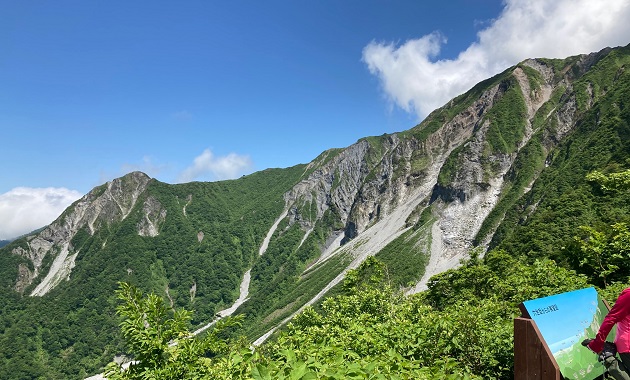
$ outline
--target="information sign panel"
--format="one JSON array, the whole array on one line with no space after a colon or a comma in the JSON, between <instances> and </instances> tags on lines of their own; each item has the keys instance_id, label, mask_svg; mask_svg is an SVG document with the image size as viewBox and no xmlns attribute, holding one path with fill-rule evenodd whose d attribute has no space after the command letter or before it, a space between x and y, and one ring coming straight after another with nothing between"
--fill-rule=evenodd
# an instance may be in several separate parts
<instances>
[{"instance_id":1,"label":"information sign panel","mask_svg":"<svg viewBox=\"0 0 630 380\"><path fill-rule=\"evenodd\" d=\"M591 351L580 344L585 338L594 338L608 310L595 288L588 288L523 302L523 306L534 321L558 365L564 378L580 380L582 379L591 380L602 374L603 366L597 360L597 356ZM615 329L613 329L606 340L613 341L615 334Z\"/></svg>"}]
</instances>

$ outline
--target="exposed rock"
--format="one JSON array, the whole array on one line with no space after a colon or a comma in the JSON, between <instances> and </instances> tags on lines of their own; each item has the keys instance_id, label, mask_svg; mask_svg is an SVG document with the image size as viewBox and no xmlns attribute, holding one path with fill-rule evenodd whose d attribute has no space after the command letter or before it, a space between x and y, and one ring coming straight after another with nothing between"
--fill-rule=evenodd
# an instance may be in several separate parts
<instances>
[{"instance_id":1,"label":"exposed rock","mask_svg":"<svg viewBox=\"0 0 630 380\"><path fill-rule=\"evenodd\" d=\"M445 158L456 147L469 140L496 99L500 98L499 87L495 86L486 92L469 107L449 121L423 141L407 136L403 140L396 134L360 141L332 157L324 156L310 164L315 169L312 174L298 184L284 197L289 207L289 223L300 223L305 229L311 228L315 221L322 217L327 210L334 212L343 226L344 235L342 245L359 236L369 227L393 212L396 208L406 203L410 196L417 197L416 191L420 187L426 187L427 181L432 182L428 188L429 192L421 194L422 199L429 198L438 178L431 178L427 173L439 170ZM316 209L315 220L303 215L301 210L311 210ZM480 183L482 174L476 174L468 181L462 181L462 185L469 182ZM466 197L462 191L458 196ZM417 162L425 162L420 167Z\"/></svg>"},{"instance_id":2,"label":"exposed rock","mask_svg":"<svg viewBox=\"0 0 630 380\"><path fill-rule=\"evenodd\" d=\"M186 209L188 205L192 202L192 194L189 194L186 199L186 202L188 202L184 205L182 210L183 214L183 215L187 217L187 214Z\"/></svg>"},{"instance_id":3,"label":"exposed rock","mask_svg":"<svg viewBox=\"0 0 630 380\"><path fill-rule=\"evenodd\" d=\"M197 286L196 282L193 282L193 284L190 289L189 291L190 295L190 302L193 302L196 294Z\"/></svg>"},{"instance_id":4,"label":"exposed rock","mask_svg":"<svg viewBox=\"0 0 630 380\"><path fill-rule=\"evenodd\" d=\"M553 68L539 60L528 60L521 64L536 70L541 78L530 78L521 67L515 67L511 73L524 99L527 114L524 134L512 153L489 152L486 135L491 125L485 114L506 94L508 81L499 82L485 91L468 107L447 121L442 126L423 140L407 135L403 138L397 134L362 140L342 151L330 151L311 163L307 169L313 172L285 195L289 224L298 223L307 231L327 212L333 212L341 225L335 231L343 231L342 245L358 239L365 243L364 232L382 220L389 219L391 214L411 200L430 200L425 205L434 205L438 219L432 233L434 240L440 240L433 244L431 255L445 259L433 262L436 267L427 269L428 275L457 264L473 246L473 241L483 222L499 201L505 178L515 161L519 152L534 135L532 121L540 107L549 100L557 87L567 87L569 80L554 72ZM554 140L559 141L575 126L576 104L569 87L568 95L554 114L558 121L558 127L554 132ZM449 184L438 183L436 174L452 151L459 146L458 165ZM326 246L321 251L329 252L336 247ZM588 59L583 59L583 65L593 64ZM415 208L407 208L409 217ZM339 240L331 240L330 244L339 244ZM388 239L394 239L396 234L392 233ZM399 229L408 227L404 223Z\"/></svg>"},{"instance_id":5,"label":"exposed rock","mask_svg":"<svg viewBox=\"0 0 630 380\"><path fill-rule=\"evenodd\" d=\"M71 255L69 251L69 243L65 243L62 247L61 250L54 259L52 264L46 275L33 291L30 296L42 296L52 289L62 281L68 279L71 271L75 265L75 260L79 252L78 250Z\"/></svg>"},{"instance_id":6,"label":"exposed rock","mask_svg":"<svg viewBox=\"0 0 630 380\"><path fill-rule=\"evenodd\" d=\"M102 186L96 188L73 204L56 220L38 234L27 239L28 249L20 247L14 248L11 252L29 259L32 263L34 269L30 276L19 276L23 280L16 284L15 288L24 289L39 277L42 263L46 255L54 255L51 267L31 295L38 296L44 295L61 281L68 278L74 265L77 254L71 244L72 239L80 229L86 228L90 234L94 234L99 228L122 220L127 217L150 181L150 177L143 173L133 172L123 177L113 180Z\"/></svg>"},{"instance_id":7,"label":"exposed rock","mask_svg":"<svg viewBox=\"0 0 630 380\"><path fill-rule=\"evenodd\" d=\"M27 286L30 285L33 279L36 275L36 273L32 272L25 264L21 263L18 266L18 276L16 280L16 283L14 287L15 291L22 294Z\"/></svg>"},{"instance_id":8,"label":"exposed rock","mask_svg":"<svg viewBox=\"0 0 630 380\"><path fill-rule=\"evenodd\" d=\"M145 201L143 206L142 217L137 226L138 235L142 236L153 237L158 236L160 227L166 219L167 211L156 198L149 196Z\"/></svg>"}]
</instances>

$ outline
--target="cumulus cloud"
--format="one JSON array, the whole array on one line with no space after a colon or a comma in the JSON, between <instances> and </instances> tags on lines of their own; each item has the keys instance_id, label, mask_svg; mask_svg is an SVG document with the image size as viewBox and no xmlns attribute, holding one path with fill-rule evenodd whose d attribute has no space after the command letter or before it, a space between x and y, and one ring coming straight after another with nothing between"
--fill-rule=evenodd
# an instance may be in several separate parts
<instances>
[{"instance_id":1,"label":"cumulus cloud","mask_svg":"<svg viewBox=\"0 0 630 380\"><path fill-rule=\"evenodd\" d=\"M222 157L215 157L210 149L206 149L198 156L194 159L193 164L184 170L179 177L178 182L189 182L195 180L217 180L234 179L249 171L253 168L253 163L249 157L232 153Z\"/></svg>"},{"instance_id":2,"label":"cumulus cloud","mask_svg":"<svg viewBox=\"0 0 630 380\"><path fill-rule=\"evenodd\" d=\"M603 1L581 0L506 0L503 11L489 26L478 33L476 41L454 59L439 59L440 47L447 42L447 36L435 32L416 39L406 41L402 44L372 42L363 49L363 59L371 73L379 77L384 92L391 101L408 112L415 112L420 119L452 98L466 91L479 82L525 59L538 57L559 58L596 51L608 46L623 46L630 42L630 0L611 0Z\"/></svg>"},{"instance_id":3,"label":"cumulus cloud","mask_svg":"<svg viewBox=\"0 0 630 380\"><path fill-rule=\"evenodd\" d=\"M0 195L0 239L10 239L27 233L51 223L71 204L82 196L79 192L63 188L36 188L18 187Z\"/></svg>"}]
</instances>

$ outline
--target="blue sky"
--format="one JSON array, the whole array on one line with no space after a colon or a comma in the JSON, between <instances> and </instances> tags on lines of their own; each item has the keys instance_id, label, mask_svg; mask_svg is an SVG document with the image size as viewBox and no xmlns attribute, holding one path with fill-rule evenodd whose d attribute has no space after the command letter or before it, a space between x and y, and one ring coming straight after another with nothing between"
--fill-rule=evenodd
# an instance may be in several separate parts
<instances>
[{"instance_id":1,"label":"blue sky","mask_svg":"<svg viewBox=\"0 0 630 380\"><path fill-rule=\"evenodd\" d=\"M98 185L135 169L167 183L228 179L271 167L286 167L310 161L327 148L348 146L362 137L405 130L417 124L427 113L482 80L530 56L562 57L629 43L630 0L593 1L587 0L456 0L447 2L409 1L185 1L63 1L49 2L25 2L3 1L0 16L0 139L2 150L0 186L0 239L9 238L50 222L71 202Z\"/></svg>"}]
</instances>

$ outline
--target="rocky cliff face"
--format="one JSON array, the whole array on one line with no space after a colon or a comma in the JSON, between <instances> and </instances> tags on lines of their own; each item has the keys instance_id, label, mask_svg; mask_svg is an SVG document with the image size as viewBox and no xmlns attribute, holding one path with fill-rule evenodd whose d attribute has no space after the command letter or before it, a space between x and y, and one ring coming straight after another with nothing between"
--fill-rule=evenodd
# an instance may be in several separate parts
<instances>
[{"instance_id":1,"label":"rocky cliff face","mask_svg":"<svg viewBox=\"0 0 630 380\"><path fill-rule=\"evenodd\" d=\"M76 258L79 253L72 244L72 240L81 228L86 228L91 235L112 223L125 219L134 207L150 180L148 176L139 172L134 172L96 188L69 207L62 216L38 234L26 238L26 247L13 248L12 253L27 258L31 265L20 264L18 278L16 279L15 290L21 293L35 281L41 279L30 295L35 296L41 296L45 294L70 275ZM156 233L155 226L159 223L161 212L147 211L147 226L139 226L140 232ZM159 209L159 205L147 206L152 210ZM45 268L43 264L45 259L52 263Z\"/></svg>"},{"instance_id":2,"label":"rocky cliff face","mask_svg":"<svg viewBox=\"0 0 630 380\"><path fill-rule=\"evenodd\" d=\"M166 219L167 211L155 197L149 196L143 204L142 215L142 220L137 224L138 235L143 236L154 237L158 235L160 227ZM203 240L203 234L201 231L199 241Z\"/></svg>"},{"instance_id":3,"label":"rocky cliff face","mask_svg":"<svg viewBox=\"0 0 630 380\"><path fill-rule=\"evenodd\" d=\"M337 234L343 233L343 240L329 240L330 244L345 244L358 238L378 222L390 220L396 210L404 209L405 224L399 225L386 239L371 247L382 247L410 226L414 216L429 206L436 220L428 238L432 239L431 259L425 275L413 292L422 289L430 276L457 265L474 245L475 238L485 220L504 195L506 177L519 171L514 166L522 150L534 136L543 143L545 155L574 128L579 111L576 102L576 95L572 83L609 52L605 51L577 57L574 63L558 69L546 60L528 60L500 75L467 106L454 113L454 102L435 112L423 123L409 132L364 139L344 150L327 152L309 165L310 174L285 195L290 223L299 223L307 230L328 211L338 216ZM512 130L518 130L511 146L497 148L497 141L504 144ZM435 120L445 120L432 134L421 133ZM507 116L498 112L518 117L518 125L506 125ZM480 241L484 247L492 236L491 232ZM552 99L552 93L561 95Z\"/></svg>"}]
</instances>

